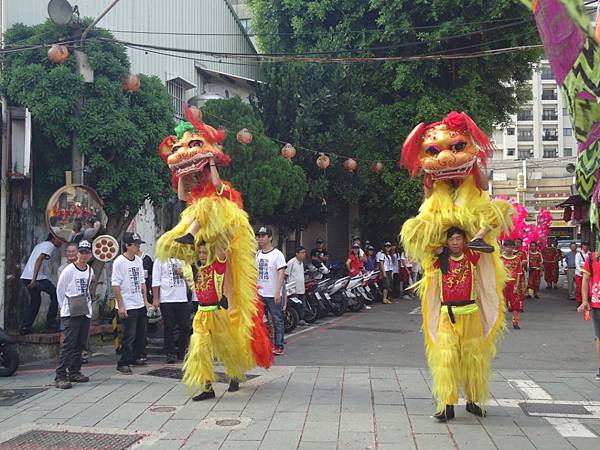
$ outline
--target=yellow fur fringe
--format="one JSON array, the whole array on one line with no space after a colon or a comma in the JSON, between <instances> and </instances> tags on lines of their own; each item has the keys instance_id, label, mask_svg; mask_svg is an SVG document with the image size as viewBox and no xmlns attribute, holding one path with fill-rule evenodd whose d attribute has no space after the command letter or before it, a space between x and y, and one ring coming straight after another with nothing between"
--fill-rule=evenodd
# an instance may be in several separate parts
<instances>
[{"instance_id":1,"label":"yellow fur fringe","mask_svg":"<svg viewBox=\"0 0 600 450\"><path fill-rule=\"evenodd\" d=\"M506 271L499 257L498 236L512 227L511 215L513 211L512 206L504 201L491 201L487 193L478 189L473 178L469 175L458 188L454 189L446 182L435 182L431 196L424 201L417 216L406 221L402 228L400 236L403 247L408 256L418 261L423 266L424 276L415 286L418 290L422 299L423 326L426 328L430 321L427 294L430 290L431 283L438 283L439 271L433 267L436 257L435 250L445 245L446 239L446 231L452 226L459 226L471 238L480 230L487 227L492 228L484 240L496 249L491 256L495 275L495 288L498 305L498 315L483 343L477 345L468 341L463 343L463 351L471 355L471 369L467 369L465 364L452 366L452 372L449 368L454 362L453 344L449 344L443 333L439 334L438 339L434 342L429 331L425 329L424 334L428 361L434 377L434 393L438 400L438 411L442 410L447 401L454 399L454 385L466 383L467 371L479 367L477 376L471 376L469 385L465 386L467 396L480 404L483 409L487 394L491 361L496 352L496 340L506 328L504 317L505 308L502 291L507 277ZM471 316L479 319L480 312ZM445 319L440 316L440 323Z\"/></svg>"},{"instance_id":2,"label":"yellow fur fringe","mask_svg":"<svg viewBox=\"0 0 600 450\"><path fill-rule=\"evenodd\" d=\"M192 264L197 261L196 246L182 245L175 242L175 238L185 235L190 225L196 220L201 226L195 237L195 243L206 242L209 253L207 261L213 261L220 255L227 255L226 294L229 301L228 313L231 321L231 332L236 335L234 341L240 343L243 351L238 353L239 360L237 362L244 371L253 368L256 364L251 346L252 338L253 317L257 310L257 270L255 261L256 247L256 240L246 212L241 209L234 203L222 197L211 196L198 199L182 212L180 222L170 231L161 236L157 244L157 255L162 258L171 256Z\"/></svg>"}]
</instances>

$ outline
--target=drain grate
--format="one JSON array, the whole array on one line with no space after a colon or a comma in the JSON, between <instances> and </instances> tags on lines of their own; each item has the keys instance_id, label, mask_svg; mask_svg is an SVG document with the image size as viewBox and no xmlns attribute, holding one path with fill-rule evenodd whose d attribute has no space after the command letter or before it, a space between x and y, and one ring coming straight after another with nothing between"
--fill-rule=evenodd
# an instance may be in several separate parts
<instances>
[{"instance_id":1,"label":"drain grate","mask_svg":"<svg viewBox=\"0 0 600 450\"><path fill-rule=\"evenodd\" d=\"M0 443L0 450L44 450L48 449L75 450L125 450L144 437L144 435L134 434L107 434L95 433L62 431L32 430L19 435L7 441Z\"/></svg>"},{"instance_id":2,"label":"drain grate","mask_svg":"<svg viewBox=\"0 0 600 450\"><path fill-rule=\"evenodd\" d=\"M590 411L581 405L565 404L530 403L520 403L521 408L525 414L530 415L538 416L546 414L563 414L568 415L572 414L583 415L593 415Z\"/></svg>"},{"instance_id":3,"label":"drain grate","mask_svg":"<svg viewBox=\"0 0 600 450\"><path fill-rule=\"evenodd\" d=\"M403 334L409 333L412 331L410 330L395 329L383 328L367 327L351 326L346 326L340 325L342 326L335 326L328 329L333 331L337 330L348 331L369 332L380 333Z\"/></svg>"},{"instance_id":4,"label":"drain grate","mask_svg":"<svg viewBox=\"0 0 600 450\"><path fill-rule=\"evenodd\" d=\"M22 401L47 390L46 388L31 388L29 389L0 389L0 406L12 406Z\"/></svg>"},{"instance_id":5,"label":"drain grate","mask_svg":"<svg viewBox=\"0 0 600 450\"><path fill-rule=\"evenodd\" d=\"M148 372L144 373L144 375L154 376L158 377L174 379L182 379L182 373L181 369L174 367L164 367L152 370ZM229 383L225 373L216 371L215 373L217 377L217 381L224 383ZM246 374L246 378L249 380L258 377L259 375Z\"/></svg>"}]
</instances>

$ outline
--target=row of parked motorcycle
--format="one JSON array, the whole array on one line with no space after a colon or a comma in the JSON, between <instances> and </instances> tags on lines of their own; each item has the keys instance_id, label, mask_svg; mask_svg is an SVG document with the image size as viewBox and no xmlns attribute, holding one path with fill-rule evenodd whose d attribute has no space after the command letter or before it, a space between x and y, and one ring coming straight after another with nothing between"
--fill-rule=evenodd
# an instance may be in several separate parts
<instances>
[{"instance_id":1,"label":"row of parked motorcycle","mask_svg":"<svg viewBox=\"0 0 600 450\"><path fill-rule=\"evenodd\" d=\"M287 298L284 314L285 332L290 333L297 327L303 310L303 319L306 323L310 324L329 315L340 316L348 311L357 312L377 301L381 301L382 295L378 282L379 272L375 271L354 276L334 277L331 271L324 266L318 267L309 264L307 271L307 280L305 284L305 297L304 308L302 300L298 296L295 282L288 282L285 287Z\"/></svg>"}]
</instances>

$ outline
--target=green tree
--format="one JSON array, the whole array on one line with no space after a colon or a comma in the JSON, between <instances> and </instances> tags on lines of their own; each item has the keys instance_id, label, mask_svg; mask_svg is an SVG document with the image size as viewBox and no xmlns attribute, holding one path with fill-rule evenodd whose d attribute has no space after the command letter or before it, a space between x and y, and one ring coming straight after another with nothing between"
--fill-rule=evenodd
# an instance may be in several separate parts
<instances>
[{"instance_id":1,"label":"green tree","mask_svg":"<svg viewBox=\"0 0 600 450\"><path fill-rule=\"evenodd\" d=\"M260 116L247 104L243 103L238 96L227 100L210 100L202 108L204 120L214 126L229 129L224 145L225 150L232 158L231 166L223 170L223 176L231 181L236 189L243 194L245 207L254 222L262 221L271 223L284 224L287 215L301 206L307 191L306 176L301 168L280 155L280 146L267 136ZM250 145L242 145L236 141L236 132L243 128L251 130L254 139Z\"/></svg>"},{"instance_id":2,"label":"green tree","mask_svg":"<svg viewBox=\"0 0 600 450\"><path fill-rule=\"evenodd\" d=\"M121 84L131 70L124 46L98 38L112 38L108 32L96 28L85 42L85 52L94 71L94 83L86 83L78 73L72 52L65 63L57 65L48 61L47 48L24 50L4 55L0 87L10 103L27 107L32 113L34 150L35 194L39 206L44 206L52 192L64 184L64 170L70 170L71 144L74 132L79 135L79 148L92 172L86 178L86 183L97 191L103 200L108 217L107 232L119 238L147 199L159 206L170 193L170 177L168 169L157 154L157 145L173 128L173 112L169 95L158 78L140 75L141 89L133 93L125 93ZM68 38L71 32L69 28L57 26L48 21L35 26L15 25L4 35L6 45L47 44ZM75 117L75 109L83 98L80 118Z\"/></svg>"},{"instance_id":3,"label":"green tree","mask_svg":"<svg viewBox=\"0 0 600 450\"><path fill-rule=\"evenodd\" d=\"M480 126L491 132L493 125L505 122L525 99L523 87L540 55L537 49L492 56L448 61L378 62L327 65L291 62L264 64L265 83L258 88L256 107L263 116L269 135L314 149L333 152L344 156L334 161L325 178L315 170L313 154L300 154L297 160L305 169L311 185L317 185L324 198L360 205L360 227L364 234L379 240L388 239L396 235L403 221L415 213L422 198L419 180L409 181L406 171L394 168L403 140L417 123L437 121L452 109L468 112ZM254 13L252 27L258 35L261 51L272 53L298 53L335 51L341 49L359 49L354 52L342 52L335 56L407 56L441 52L452 53L469 52L538 43L537 33L529 11L516 0L500 0L492 2L484 0L373 0L366 2L355 0L248 0ZM356 158L359 162L358 174L348 175L340 166L345 156ZM374 174L369 170L372 163L378 160L386 161L383 174ZM300 214L308 218L314 209L308 196Z\"/></svg>"}]
</instances>

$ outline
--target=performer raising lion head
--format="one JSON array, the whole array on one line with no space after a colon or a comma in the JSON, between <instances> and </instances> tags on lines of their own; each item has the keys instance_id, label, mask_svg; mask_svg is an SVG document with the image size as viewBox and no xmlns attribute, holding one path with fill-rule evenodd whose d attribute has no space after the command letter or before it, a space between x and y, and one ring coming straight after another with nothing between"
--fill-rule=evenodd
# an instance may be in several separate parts
<instances>
[{"instance_id":1,"label":"performer raising lion head","mask_svg":"<svg viewBox=\"0 0 600 450\"><path fill-rule=\"evenodd\" d=\"M425 198L417 216L406 221L401 232L401 240L408 255L422 264L424 276L418 285L421 295L427 357L433 376L433 392L438 401L436 416L441 422L454 418L454 404L458 401L459 389L463 385L467 399L467 411L483 417L491 369L491 360L495 353L495 341L498 331L504 327L504 312L503 289L507 274L498 255L497 236L512 226L511 207L506 201L491 201L487 193L486 161L493 148L490 141L466 113L451 112L441 121L429 125L419 124L406 139L402 151L402 163L413 176L423 171Z\"/></svg>"}]
</instances>

